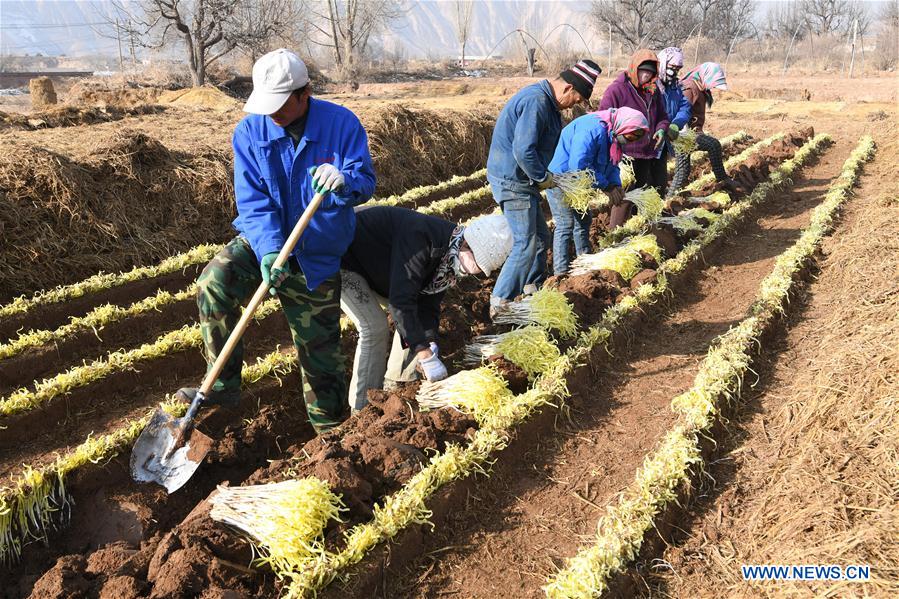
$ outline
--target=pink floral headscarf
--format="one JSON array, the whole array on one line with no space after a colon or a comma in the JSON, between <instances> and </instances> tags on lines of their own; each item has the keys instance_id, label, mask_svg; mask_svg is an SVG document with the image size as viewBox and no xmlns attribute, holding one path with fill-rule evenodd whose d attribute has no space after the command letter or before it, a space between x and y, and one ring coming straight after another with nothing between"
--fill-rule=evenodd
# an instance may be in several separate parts
<instances>
[{"instance_id":1,"label":"pink floral headscarf","mask_svg":"<svg viewBox=\"0 0 899 599\"><path fill-rule=\"evenodd\" d=\"M728 90L724 69L719 63L707 62L699 65L690 70L681 80L684 81L695 80L702 91L721 90Z\"/></svg>"},{"instance_id":2,"label":"pink floral headscarf","mask_svg":"<svg viewBox=\"0 0 899 599\"><path fill-rule=\"evenodd\" d=\"M597 117L605 123L609 131L611 141L610 150L611 162L616 165L620 162L623 152L617 136L632 133L639 130L643 130L645 135L649 130L649 125L646 116L641 112L629 107L622 107L593 112Z\"/></svg>"}]
</instances>

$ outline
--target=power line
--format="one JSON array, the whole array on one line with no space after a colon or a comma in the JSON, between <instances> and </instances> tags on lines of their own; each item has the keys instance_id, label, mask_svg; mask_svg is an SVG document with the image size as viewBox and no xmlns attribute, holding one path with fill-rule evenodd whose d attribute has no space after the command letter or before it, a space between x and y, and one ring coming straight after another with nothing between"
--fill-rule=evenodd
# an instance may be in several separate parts
<instances>
[{"instance_id":1,"label":"power line","mask_svg":"<svg viewBox=\"0 0 899 599\"><path fill-rule=\"evenodd\" d=\"M107 25L110 23L104 22L87 22L83 23L63 24L28 24L6 25L0 25L0 29L47 29L60 28L83 27L87 27L101 25Z\"/></svg>"}]
</instances>

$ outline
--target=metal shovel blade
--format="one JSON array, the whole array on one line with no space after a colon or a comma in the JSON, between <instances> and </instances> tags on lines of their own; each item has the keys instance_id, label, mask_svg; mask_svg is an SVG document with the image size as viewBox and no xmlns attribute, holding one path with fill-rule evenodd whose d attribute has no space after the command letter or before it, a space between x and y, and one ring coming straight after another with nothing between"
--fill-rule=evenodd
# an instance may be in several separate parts
<instances>
[{"instance_id":1,"label":"metal shovel blade","mask_svg":"<svg viewBox=\"0 0 899 599\"><path fill-rule=\"evenodd\" d=\"M184 424L185 418L175 418L158 408L149 423L133 446L130 463L131 473L134 480L141 482L155 482L165 487L169 494L173 493L187 482L199 466L213 444L212 438L192 428L184 445L172 451L179 431Z\"/></svg>"}]
</instances>

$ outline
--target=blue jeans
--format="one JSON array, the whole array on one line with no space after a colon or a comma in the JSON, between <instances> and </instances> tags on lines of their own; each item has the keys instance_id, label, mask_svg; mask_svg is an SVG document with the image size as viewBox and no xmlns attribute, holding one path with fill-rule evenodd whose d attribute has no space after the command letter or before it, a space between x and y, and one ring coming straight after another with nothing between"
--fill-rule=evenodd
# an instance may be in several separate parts
<instances>
[{"instance_id":1,"label":"blue jeans","mask_svg":"<svg viewBox=\"0 0 899 599\"><path fill-rule=\"evenodd\" d=\"M553 269L555 275L560 275L568 272L571 260L569 253L569 246L573 237L577 257L592 251L589 236L592 215L589 210L583 216L571 208L562 198L562 192L557 188L552 188L547 191L547 197L555 223L555 229L553 237Z\"/></svg>"},{"instance_id":2,"label":"blue jeans","mask_svg":"<svg viewBox=\"0 0 899 599\"><path fill-rule=\"evenodd\" d=\"M540 287L546 278L546 268L547 252L550 241L550 234L540 202L541 198L537 189L527 192L508 189L498 185L492 185L492 191L495 199L500 206L510 228L513 238L512 249L499 274L492 295L504 299L510 300L521 294L525 285L531 284Z\"/></svg>"}]
</instances>

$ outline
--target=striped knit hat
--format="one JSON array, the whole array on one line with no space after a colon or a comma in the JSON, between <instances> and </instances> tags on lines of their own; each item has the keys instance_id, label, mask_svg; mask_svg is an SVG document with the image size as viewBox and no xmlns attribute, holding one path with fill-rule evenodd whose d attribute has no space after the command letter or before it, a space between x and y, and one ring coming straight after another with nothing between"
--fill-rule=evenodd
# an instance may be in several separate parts
<instances>
[{"instance_id":1,"label":"striped knit hat","mask_svg":"<svg viewBox=\"0 0 899 599\"><path fill-rule=\"evenodd\" d=\"M588 59L582 59L576 63L573 67L560 73L559 77L571 85L587 100L591 97L597 77L601 74L602 70L596 63Z\"/></svg>"}]
</instances>

